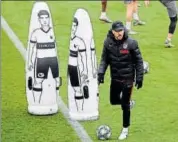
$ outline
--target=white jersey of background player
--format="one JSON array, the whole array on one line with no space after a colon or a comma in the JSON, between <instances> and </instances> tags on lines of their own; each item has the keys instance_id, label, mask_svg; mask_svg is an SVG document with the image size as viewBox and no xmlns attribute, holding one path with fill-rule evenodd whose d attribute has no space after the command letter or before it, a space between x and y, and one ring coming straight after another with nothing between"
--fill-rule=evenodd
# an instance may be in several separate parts
<instances>
[{"instance_id":1,"label":"white jersey of background player","mask_svg":"<svg viewBox=\"0 0 178 142\"><path fill-rule=\"evenodd\" d=\"M44 80L48 78L48 72L50 67L52 74L52 75L56 82L56 86L54 87L58 88L59 85L58 76L59 78L58 63L55 39L53 32L52 27L50 27L50 19L48 11L44 10L40 10L38 14L39 22L41 27L37 29L34 30L31 35L29 53L29 57L28 61L29 61L28 65L28 69L31 71L34 67L35 73L34 75L35 79L33 86L33 90L34 100L36 103L40 103L42 95L42 84Z\"/></svg>"}]
</instances>

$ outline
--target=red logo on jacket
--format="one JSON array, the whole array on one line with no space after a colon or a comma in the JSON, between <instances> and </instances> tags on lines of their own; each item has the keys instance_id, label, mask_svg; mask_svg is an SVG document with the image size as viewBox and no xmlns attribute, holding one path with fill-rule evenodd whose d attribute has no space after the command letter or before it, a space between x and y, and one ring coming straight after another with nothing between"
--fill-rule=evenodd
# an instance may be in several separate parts
<instances>
[{"instance_id":1,"label":"red logo on jacket","mask_svg":"<svg viewBox=\"0 0 178 142\"><path fill-rule=\"evenodd\" d=\"M129 52L129 50L127 49L121 49L120 52L122 54L128 54Z\"/></svg>"}]
</instances>

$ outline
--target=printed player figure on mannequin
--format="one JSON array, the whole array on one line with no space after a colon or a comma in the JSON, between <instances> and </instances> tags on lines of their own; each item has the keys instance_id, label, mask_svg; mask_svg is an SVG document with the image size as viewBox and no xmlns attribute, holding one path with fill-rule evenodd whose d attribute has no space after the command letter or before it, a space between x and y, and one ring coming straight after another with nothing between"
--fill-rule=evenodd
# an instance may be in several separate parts
<instances>
[{"instance_id":1,"label":"printed player figure on mannequin","mask_svg":"<svg viewBox=\"0 0 178 142\"><path fill-rule=\"evenodd\" d=\"M34 67L35 72L34 76L35 80L33 86L33 92L34 102L39 103L40 103L43 92L42 84L44 80L48 78L48 73L50 69L52 74L52 75L56 82L56 89L58 89L59 83L58 78L59 74L58 67L58 62L56 52L57 54L55 40L53 32L52 27L50 27L50 16L48 11L46 10L40 10L38 14L38 16L39 22L41 27L37 29L34 30L31 35L30 42L30 47L28 63L28 70L31 71L32 71ZM57 96L57 92L56 90L56 94Z\"/></svg>"},{"instance_id":2,"label":"printed player figure on mannequin","mask_svg":"<svg viewBox=\"0 0 178 142\"><path fill-rule=\"evenodd\" d=\"M86 46L84 40L76 35L77 28L79 23L78 24L78 19L74 17L73 23L72 25L71 42L69 62L68 69L69 76L71 84L74 90L74 94L76 105L78 111L82 111L83 110L84 98L86 98L86 97L83 92L82 86L85 84L86 86L88 83L88 72L87 63Z\"/></svg>"}]
</instances>

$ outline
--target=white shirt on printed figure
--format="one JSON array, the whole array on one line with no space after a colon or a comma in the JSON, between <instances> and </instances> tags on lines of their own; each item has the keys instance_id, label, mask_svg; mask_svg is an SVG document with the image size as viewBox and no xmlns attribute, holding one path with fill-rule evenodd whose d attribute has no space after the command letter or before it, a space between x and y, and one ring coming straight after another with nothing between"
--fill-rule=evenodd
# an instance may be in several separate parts
<instances>
[{"instance_id":1,"label":"white shirt on printed figure","mask_svg":"<svg viewBox=\"0 0 178 142\"><path fill-rule=\"evenodd\" d=\"M56 49L55 50L56 46L54 33L52 29L53 28L49 28L49 30L47 31L42 30L44 29L39 28L37 29L32 32L30 42L33 43L41 43L45 44L46 43L50 43L55 44L55 48L49 49L37 49L36 47L36 53L37 51L36 57L39 58L51 57L55 57L57 56Z\"/></svg>"},{"instance_id":2,"label":"white shirt on printed figure","mask_svg":"<svg viewBox=\"0 0 178 142\"><path fill-rule=\"evenodd\" d=\"M81 51L85 52L86 55L86 46L83 40L79 37L75 36L72 40L71 38L70 45L70 49L71 51L69 52L73 51L77 53L77 57L75 57L69 56L69 65L76 66L82 66L83 63L81 62L83 62L82 59L81 54L80 56L81 52L80 54Z\"/></svg>"}]
</instances>

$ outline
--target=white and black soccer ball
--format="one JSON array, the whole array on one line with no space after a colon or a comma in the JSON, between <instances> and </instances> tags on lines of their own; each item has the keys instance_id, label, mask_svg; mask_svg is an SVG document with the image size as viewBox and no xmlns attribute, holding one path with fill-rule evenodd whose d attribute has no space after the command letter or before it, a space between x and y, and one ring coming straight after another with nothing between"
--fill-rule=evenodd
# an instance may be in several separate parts
<instances>
[{"instance_id":1,"label":"white and black soccer ball","mask_svg":"<svg viewBox=\"0 0 178 142\"><path fill-rule=\"evenodd\" d=\"M149 67L149 63L145 61L143 61L144 72L145 74L149 72L150 68Z\"/></svg>"},{"instance_id":2,"label":"white and black soccer ball","mask_svg":"<svg viewBox=\"0 0 178 142\"><path fill-rule=\"evenodd\" d=\"M101 140L108 140L111 136L112 132L111 134L111 130L109 126L105 125L102 125L98 127L96 132L97 136L98 139Z\"/></svg>"}]
</instances>

